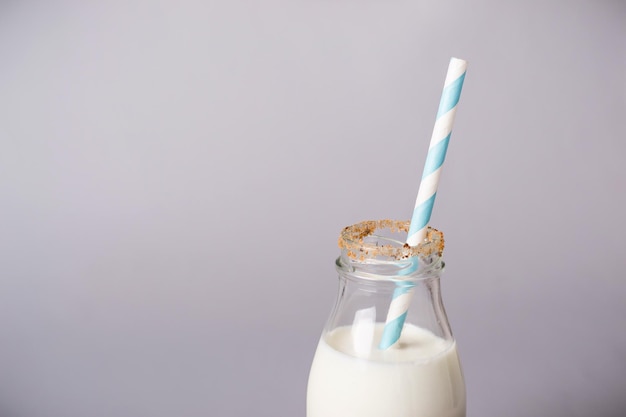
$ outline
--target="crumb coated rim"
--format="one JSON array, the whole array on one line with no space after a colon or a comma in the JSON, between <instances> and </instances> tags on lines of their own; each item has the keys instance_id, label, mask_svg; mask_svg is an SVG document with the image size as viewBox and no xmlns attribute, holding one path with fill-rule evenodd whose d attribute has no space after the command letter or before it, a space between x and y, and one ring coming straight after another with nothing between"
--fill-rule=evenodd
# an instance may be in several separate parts
<instances>
[{"instance_id":1,"label":"crumb coated rim","mask_svg":"<svg viewBox=\"0 0 626 417\"><path fill-rule=\"evenodd\" d=\"M360 222L346 227L341 231L338 242L340 248L347 251L347 256L354 260L363 261L380 257L386 257L398 260L405 259L416 256L424 257L435 254L441 257L444 247L444 237L442 232L429 226L426 237L422 243L416 246L410 246L406 243L403 245L378 245L364 241L366 237L373 235L376 230L387 229L393 232L408 232L410 225L410 221L404 221L384 219L385 220L369 220Z\"/></svg>"}]
</instances>

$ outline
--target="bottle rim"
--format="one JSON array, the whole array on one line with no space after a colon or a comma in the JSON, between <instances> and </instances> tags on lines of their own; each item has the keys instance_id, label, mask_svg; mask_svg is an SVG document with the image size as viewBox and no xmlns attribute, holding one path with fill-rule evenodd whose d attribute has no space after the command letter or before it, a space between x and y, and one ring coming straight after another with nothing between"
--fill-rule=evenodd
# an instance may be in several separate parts
<instances>
[{"instance_id":1,"label":"bottle rim","mask_svg":"<svg viewBox=\"0 0 626 417\"><path fill-rule=\"evenodd\" d=\"M382 257L398 260L406 259L416 256L428 256L434 254L441 257L445 246L443 232L428 226L425 240L416 246L411 246L399 240L374 232L385 231L392 233L408 232L411 222L407 220L367 220L346 227L341 231L338 242L340 249L348 251L348 257L362 261Z\"/></svg>"},{"instance_id":2,"label":"bottle rim","mask_svg":"<svg viewBox=\"0 0 626 417\"><path fill-rule=\"evenodd\" d=\"M442 231L429 227L424 241L415 246L411 246L402 241L409 229L410 224L409 220L392 220L384 219L363 221L344 228L340 234L338 244L342 251L341 255L336 262L337 270L341 273L348 273L352 276L370 279L390 279L396 281L416 280L436 276L444 267L442 256L444 245L444 237Z\"/></svg>"}]
</instances>

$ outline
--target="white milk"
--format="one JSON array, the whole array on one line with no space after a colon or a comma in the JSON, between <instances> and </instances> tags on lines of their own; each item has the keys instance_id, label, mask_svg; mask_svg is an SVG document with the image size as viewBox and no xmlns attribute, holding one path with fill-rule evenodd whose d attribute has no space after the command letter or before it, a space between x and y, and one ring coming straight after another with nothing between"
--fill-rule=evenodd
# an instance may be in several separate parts
<instances>
[{"instance_id":1,"label":"white milk","mask_svg":"<svg viewBox=\"0 0 626 417\"><path fill-rule=\"evenodd\" d=\"M405 325L398 345L384 351L377 348L384 324L379 322L368 329L351 326L340 327L325 335L319 343L309 375L307 399L307 417L465 417L466 403L465 386L454 342L445 341L427 330L411 325Z\"/></svg>"}]
</instances>

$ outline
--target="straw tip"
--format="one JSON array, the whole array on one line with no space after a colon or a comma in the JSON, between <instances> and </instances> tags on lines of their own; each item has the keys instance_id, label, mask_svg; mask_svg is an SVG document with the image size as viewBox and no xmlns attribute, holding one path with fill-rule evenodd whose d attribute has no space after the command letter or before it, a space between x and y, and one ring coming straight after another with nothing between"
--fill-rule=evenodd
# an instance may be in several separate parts
<instances>
[{"instance_id":1,"label":"straw tip","mask_svg":"<svg viewBox=\"0 0 626 417\"><path fill-rule=\"evenodd\" d=\"M449 66L451 67L455 67L464 70L467 68L467 64L468 64L466 60L459 58L453 57L450 59L450 63Z\"/></svg>"}]
</instances>

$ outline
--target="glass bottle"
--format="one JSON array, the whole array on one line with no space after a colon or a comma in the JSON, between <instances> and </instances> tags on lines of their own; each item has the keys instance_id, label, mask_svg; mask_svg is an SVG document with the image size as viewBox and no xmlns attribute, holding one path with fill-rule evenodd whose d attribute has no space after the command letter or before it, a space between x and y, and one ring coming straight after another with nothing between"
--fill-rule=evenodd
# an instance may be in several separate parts
<instances>
[{"instance_id":1,"label":"glass bottle","mask_svg":"<svg viewBox=\"0 0 626 417\"><path fill-rule=\"evenodd\" d=\"M430 228L423 244L411 248L402 242L409 226L409 221L380 220L363 222L343 229L339 241L341 256L335 261L339 277L339 289L336 302L323 330L310 371L307 392L307 417L465 417L466 411L465 385L455 343L442 302L440 291L440 275L444 267L442 257L443 233ZM404 308L406 313L398 340L389 347L382 347L381 338L392 300L400 293L410 294Z\"/></svg>"}]
</instances>

